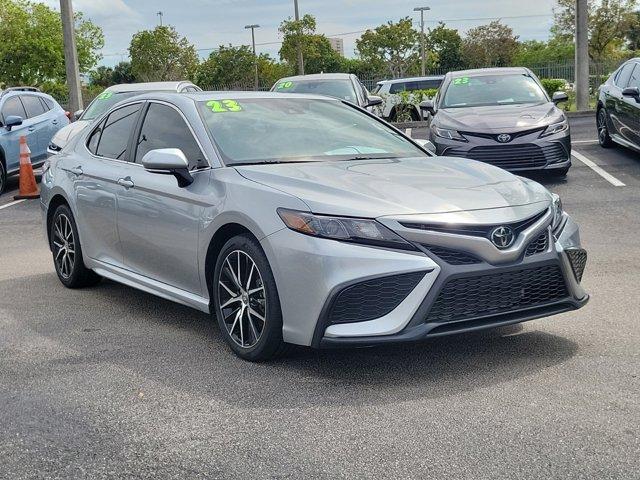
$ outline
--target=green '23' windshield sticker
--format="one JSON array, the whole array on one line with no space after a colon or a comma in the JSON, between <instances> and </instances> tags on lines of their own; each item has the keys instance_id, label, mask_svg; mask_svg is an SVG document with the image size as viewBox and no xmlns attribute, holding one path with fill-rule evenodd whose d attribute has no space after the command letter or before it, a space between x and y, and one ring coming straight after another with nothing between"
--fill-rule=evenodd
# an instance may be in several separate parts
<instances>
[{"instance_id":1,"label":"green '23' windshield sticker","mask_svg":"<svg viewBox=\"0 0 640 480\"><path fill-rule=\"evenodd\" d=\"M286 81L278 84L276 88L279 89L289 89L293 87L293 82L291 81Z\"/></svg>"},{"instance_id":2,"label":"green '23' windshield sticker","mask_svg":"<svg viewBox=\"0 0 640 480\"><path fill-rule=\"evenodd\" d=\"M236 100L226 99L224 100L212 100L207 102L206 105L210 108L213 113L234 112L238 112L243 111L242 107Z\"/></svg>"},{"instance_id":3,"label":"green '23' windshield sticker","mask_svg":"<svg viewBox=\"0 0 640 480\"><path fill-rule=\"evenodd\" d=\"M104 100L108 99L113 96L113 92L110 92L106 91L102 93L97 97L100 100Z\"/></svg>"},{"instance_id":4,"label":"green '23' windshield sticker","mask_svg":"<svg viewBox=\"0 0 640 480\"><path fill-rule=\"evenodd\" d=\"M458 77L453 80L453 85L468 85L469 83L469 77Z\"/></svg>"}]
</instances>

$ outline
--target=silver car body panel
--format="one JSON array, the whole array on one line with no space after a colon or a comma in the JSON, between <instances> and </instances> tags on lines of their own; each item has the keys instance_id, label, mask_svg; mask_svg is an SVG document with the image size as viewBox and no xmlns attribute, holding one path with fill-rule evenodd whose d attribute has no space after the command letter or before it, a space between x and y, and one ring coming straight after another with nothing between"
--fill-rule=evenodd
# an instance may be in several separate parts
<instances>
[{"instance_id":1,"label":"silver car body panel","mask_svg":"<svg viewBox=\"0 0 640 480\"><path fill-rule=\"evenodd\" d=\"M230 167L224 167L194 105L194 100L218 96L212 94L149 94L134 100L168 103L182 113L212 167L193 172L194 183L180 189L172 176L149 173L141 165L92 156L84 146L91 129L81 132L51 163L43 176L41 201L46 220L53 197L64 198L76 218L86 266L108 278L209 313L211 300L207 281L216 252L210 251L215 235L230 226L242 226L259 241L272 268L283 312L283 337L286 342L316 346L318 333L327 339L392 338L413 322L428 292L444 273L440 264L423 251L402 251L306 236L287 229L275 210L282 208L328 214L374 218L410 242L458 246L486 261L488 269L499 269L506 265L517 265L530 239L551 227L552 196L543 186L485 164L462 159L423 158ZM345 286L371 278L423 271L425 276L391 312L370 321L322 326L321 320L329 299ZM498 250L488 239L409 228L402 223L490 225L507 224L542 213L539 219L522 232L510 249ZM565 250L581 247L577 225L565 214L566 224L559 238L547 248L545 259L555 258L567 273L572 271ZM570 274L566 275L572 302L585 302L587 297L579 283ZM134 187L118 185L120 178L129 178ZM234 96L279 95L237 92Z\"/></svg>"}]
</instances>

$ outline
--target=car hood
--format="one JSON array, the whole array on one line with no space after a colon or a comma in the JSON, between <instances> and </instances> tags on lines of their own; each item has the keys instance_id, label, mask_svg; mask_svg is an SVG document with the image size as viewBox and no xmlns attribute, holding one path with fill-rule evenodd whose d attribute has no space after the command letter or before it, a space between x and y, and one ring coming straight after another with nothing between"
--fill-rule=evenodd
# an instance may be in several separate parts
<instances>
[{"instance_id":1,"label":"car hood","mask_svg":"<svg viewBox=\"0 0 640 480\"><path fill-rule=\"evenodd\" d=\"M455 212L521 206L550 201L550 194L545 188L535 182L521 178L493 166L467 159L447 157L318 162L241 166L236 166L237 171L246 178L298 197L315 213L376 218L380 216Z\"/></svg>"},{"instance_id":2,"label":"car hood","mask_svg":"<svg viewBox=\"0 0 640 480\"><path fill-rule=\"evenodd\" d=\"M508 133L545 126L561 120L564 115L552 102L539 104L528 104L451 108L439 109L434 120L439 127L465 131L484 133Z\"/></svg>"},{"instance_id":3,"label":"car hood","mask_svg":"<svg viewBox=\"0 0 640 480\"><path fill-rule=\"evenodd\" d=\"M69 124L57 131L52 139L52 143L56 144L58 147L62 148L74 137L86 128L86 126L92 122L88 121L79 120Z\"/></svg>"}]
</instances>

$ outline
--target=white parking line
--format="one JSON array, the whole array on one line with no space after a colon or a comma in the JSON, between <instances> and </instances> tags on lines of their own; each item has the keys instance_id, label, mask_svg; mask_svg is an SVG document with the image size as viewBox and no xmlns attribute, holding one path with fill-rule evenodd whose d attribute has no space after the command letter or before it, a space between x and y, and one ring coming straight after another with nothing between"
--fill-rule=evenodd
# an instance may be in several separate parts
<instances>
[{"instance_id":1,"label":"white parking line","mask_svg":"<svg viewBox=\"0 0 640 480\"><path fill-rule=\"evenodd\" d=\"M576 140L571 142L573 144L597 144L598 142L598 140Z\"/></svg>"},{"instance_id":2,"label":"white parking line","mask_svg":"<svg viewBox=\"0 0 640 480\"><path fill-rule=\"evenodd\" d=\"M405 132L408 137L412 137L412 128L406 128Z\"/></svg>"},{"instance_id":3,"label":"white parking line","mask_svg":"<svg viewBox=\"0 0 640 480\"><path fill-rule=\"evenodd\" d=\"M1 206L0 205L0 210L7 208L20 203L24 202L27 199L20 199L22 200L17 200L6 204Z\"/></svg>"},{"instance_id":4,"label":"white parking line","mask_svg":"<svg viewBox=\"0 0 640 480\"><path fill-rule=\"evenodd\" d=\"M625 184L612 175L607 172L606 171L584 155L576 151L572 151L572 156L583 163L613 185L619 187L625 186Z\"/></svg>"}]
</instances>

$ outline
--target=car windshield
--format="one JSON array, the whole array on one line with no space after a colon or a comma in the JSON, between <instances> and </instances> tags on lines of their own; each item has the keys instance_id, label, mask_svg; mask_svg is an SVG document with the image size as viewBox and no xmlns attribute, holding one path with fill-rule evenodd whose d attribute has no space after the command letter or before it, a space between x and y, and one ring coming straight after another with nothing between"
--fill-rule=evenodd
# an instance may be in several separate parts
<instances>
[{"instance_id":1,"label":"car windshield","mask_svg":"<svg viewBox=\"0 0 640 480\"><path fill-rule=\"evenodd\" d=\"M197 102L201 115L224 160L226 165L368 159L428 156L427 154L394 130L366 114L335 100L284 97L278 98L231 98Z\"/></svg>"},{"instance_id":2,"label":"car windshield","mask_svg":"<svg viewBox=\"0 0 640 480\"><path fill-rule=\"evenodd\" d=\"M109 91L104 91L93 100L83 113L80 119L86 121L95 119L104 113L117 103L128 98L144 93L143 91L123 92L116 93Z\"/></svg>"},{"instance_id":3,"label":"car windshield","mask_svg":"<svg viewBox=\"0 0 640 480\"><path fill-rule=\"evenodd\" d=\"M456 108L482 106L537 103L548 102L547 97L536 81L530 76L526 74L500 74L498 75L485 75L472 77L466 76L453 77L446 91L441 108Z\"/></svg>"},{"instance_id":4,"label":"car windshield","mask_svg":"<svg viewBox=\"0 0 640 480\"><path fill-rule=\"evenodd\" d=\"M351 80L347 79L340 80L318 79L316 80L285 80L278 82L275 86L274 91L281 93L299 93L314 94L328 96L346 100L355 104L357 100L355 91Z\"/></svg>"}]
</instances>

